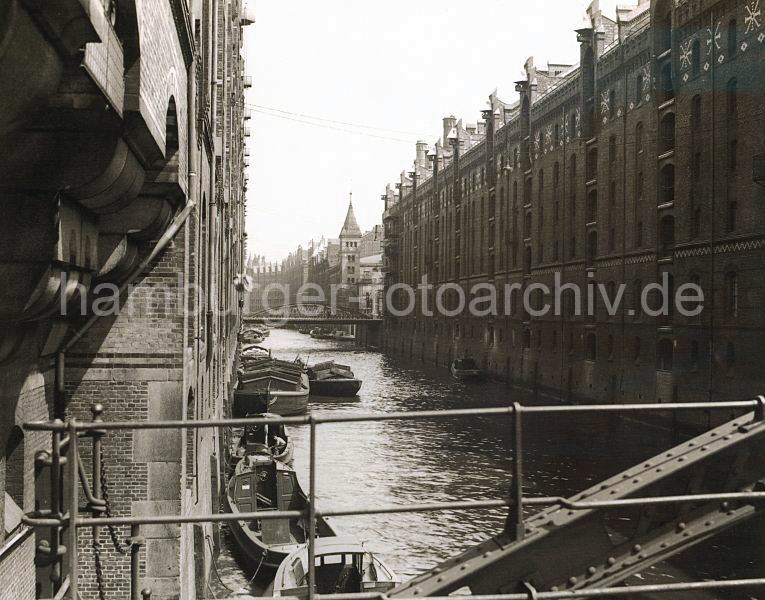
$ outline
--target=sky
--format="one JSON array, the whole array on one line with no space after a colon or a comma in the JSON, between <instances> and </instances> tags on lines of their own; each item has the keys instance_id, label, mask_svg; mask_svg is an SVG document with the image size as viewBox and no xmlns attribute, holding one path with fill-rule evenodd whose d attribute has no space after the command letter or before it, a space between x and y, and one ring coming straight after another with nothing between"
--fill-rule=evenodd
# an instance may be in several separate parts
<instances>
[{"instance_id":1,"label":"sky","mask_svg":"<svg viewBox=\"0 0 765 600\"><path fill-rule=\"evenodd\" d=\"M244 100L252 108L247 216L248 252L279 261L312 239L337 237L343 224L351 190L356 218L364 232L382 221L384 185L397 181L400 172L411 167L418 138L432 144L441 136L442 118L451 114L467 123L476 123L493 89L506 102L515 102L514 82L522 78L524 61L533 55L537 67L552 63L576 64L579 52L574 30L583 26L583 19L589 0L539 0L530 3L513 0L447 0L424 2L405 0L247 0L255 12L256 24L245 28L245 68L253 83Z\"/></svg>"}]
</instances>

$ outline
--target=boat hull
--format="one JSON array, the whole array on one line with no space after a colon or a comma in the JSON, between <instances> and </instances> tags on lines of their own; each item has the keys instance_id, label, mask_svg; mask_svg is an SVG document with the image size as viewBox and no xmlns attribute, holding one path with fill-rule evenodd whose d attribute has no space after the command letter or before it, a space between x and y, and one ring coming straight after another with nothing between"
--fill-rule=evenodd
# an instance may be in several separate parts
<instances>
[{"instance_id":1,"label":"boat hull","mask_svg":"<svg viewBox=\"0 0 765 600\"><path fill-rule=\"evenodd\" d=\"M311 380L310 385L311 393L319 396L342 397L353 397L357 395L362 385L362 381L358 379L337 379Z\"/></svg>"},{"instance_id":2,"label":"boat hull","mask_svg":"<svg viewBox=\"0 0 765 600\"><path fill-rule=\"evenodd\" d=\"M263 401L263 392L259 391L251 391L243 389L236 389L234 392L234 401L236 405L249 407L245 412L254 413L259 413L266 412L281 416L301 415L307 412L309 392L308 390L297 392L289 392L271 391L271 398L267 404Z\"/></svg>"}]
</instances>

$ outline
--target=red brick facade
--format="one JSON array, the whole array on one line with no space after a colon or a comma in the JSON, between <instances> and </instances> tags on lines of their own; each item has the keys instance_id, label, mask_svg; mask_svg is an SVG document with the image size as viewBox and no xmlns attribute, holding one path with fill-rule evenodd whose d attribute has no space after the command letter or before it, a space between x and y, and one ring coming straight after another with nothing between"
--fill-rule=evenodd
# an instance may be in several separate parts
<instances>
[{"instance_id":1,"label":"red brick facade","mask_svg":"<svg viewBox=\"0 0 765 600\"><path fill-rule=\"evenodd\" d=\"M0 55L2 97L19 98L0 109L0 137L6 146L19 149L0 158L4 217L0 226L0 319L5 324L0 346L0 438L6 450L0 459L0 599L52 598L51 567L35 568L35 545L40 563L51 532L47 527L31 531L4 520L6 491L25 513L50 506L50 469L35 457L52 446L50 434L20 430L25 422L73 418L89 420L93 403L104 405L104 420L192 420L222 416L232 380L241 311L235 282L244 271L244 224L246 180L244 173L244 66L240 54L243 20L240 0L206 0L189 4L185 0L90 2L87 12L78 0L66 0L30 10L27 0L12 0L0 7L0 38L7 40ZM218 512L221 439L217 433L185 431L111 431L103 437L104 465L112 516L129 516ZM197 536L192 527L143 527L146 544L141 551L141 586L152 588L154 599L189 598L204 590L219 532L208 523ZM109 598L129 598L130 558L115 551L105 527L100 532L103 589ZM99 597L91 530L79 531L79 591L84 600ZM123 286L119 312L88 322L99 298L113 297L107 285ZM83 437L78 446L89 478L92 472L91 441ZM131 532L121 528L116 535L123 542Z\"/></svg>"},{"instance_id":2,"label":"red brick facade","mask_svg":"<svg viewBox=\"0 0 765 600\"><path fill-rule=\"evenodd\" d=\"M724 400L746 398L763 392L765 381L757 362L763 326L765 188L751 165L765 153L765 141L754 132L765 116L763 58L765 51L763 20L750 18L752 1L656 2L619 10L618 23L591 9L592 28L577 31L581 48L578 67L526 64L526 78L517 84L519 100L509 105L492 96L490 109L476 128L465 128L453 118L444 119L444 136L432 163L417 158L414 173L402 175L398 193L387 191L385 213L387 286L401 282L416 286L425 275L432 284L453 283L468 291L475 283L520 284L524 290L536 282L552 287L555 273L585 290L588 280L608 286L624 283L628 286L619 312L611 317L600 304L594 316L554 316L534 317L520 309L494 317L471 318L467 312L456 318L422 317L419 299L416 316L386 319L385 344L393 351L445 365L454 357L471 354L492 374L527 388L544 389L563 397L615 402ZM705 291L705 308L700 318L632 316L634 289L662 279L665 272L676 287L694 281ZM459 157L449 147L449 131L459 139Z\"/></svg>"}]
</instances>

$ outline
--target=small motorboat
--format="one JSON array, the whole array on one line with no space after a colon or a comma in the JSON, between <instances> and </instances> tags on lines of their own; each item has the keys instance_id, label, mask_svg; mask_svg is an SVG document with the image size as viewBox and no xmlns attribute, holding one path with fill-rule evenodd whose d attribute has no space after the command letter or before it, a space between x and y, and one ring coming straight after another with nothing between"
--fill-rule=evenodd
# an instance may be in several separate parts
<instances>
[{"instance_id":1,"label":"small motorboat","mask_svg":"<svg viewBox=\"0 0 765 600\"><path fill-rule=\"evenodd\" d=\"M329 331L322 328L316 328L310 331L310 336L315 339L333 339L333 334Z\"/></svg>"},{"instance_id":2,"label":"small motorboat","mask_svg":"<svg viewBox=\"0 0 765 600\"><path fill-rule=\"evenodd\" d=\"M338 364L333 361L328 361L310 366L307 371L310 383L311 394L321 396L351 397L356 396L361 387L362 383L360 379L355 378L354 374L350 367Z\"/></svg>"},{"instance_id":3,"label":"small motorboat","mask_svg":"<svg viewBox=\"0 0 765 600\"><path fill-rule=\"evenodd\" d=\"M276 359L259 351L254 351L241 354L236 387L234 391L234 402L244 406L246 413L260 413L267 412L282 416L301 414L306 412L310 387L308 376L304 365L299 362L289 362ZM265 394L268 405L261 405Z\"/></svg>"},{"instance_id":4,"label":"small motorboat","mask_svg":"<svg viewBox=\"0 0 765 600\"><path fill-rule=\"evenodd\" d=\"M458 380L476 380L482 378L482 372L472 358L455 359L451 364L450 371L453 377Z\"/></svg>"},{"instance_id":5,"label":"small motorboat","mask_svg":"<svg viewBox=\"0 0 765 600\"><path fill-rule=\"evenodd\" d=\"M351 333L346 332L342 330L336 330L332 336L333 339L340 341L355 341L356 339L355 335Z\"/></svg>"},{"instance_id":6,"label":"small motorboat","mask_svg":"<svg viewBox=\"0 0 765 600\"><path fill-rule=\"evenodd\" d=\"M269 454L248 454L237 464L234 474L228 482L226 495L227 507L232 514L267 511L305 510L309 501L301 488L295 471L282 462L274 460ZM280 565L284 558L305 544L308 538L308 519L299 517L291 519L263 519L230 521L230 528L234 539L248 560L254 565L275 569ZM316 531L319 537L336 536L335 532L326 519L317 514Z\"/></svg>"},{"instance_id":7,"label":"small motorboat","mask_svg":"<svg viewBox=\"0 0 765 600\"><path fill-rule=\"evenodd\" d=\"M236 428L231 431L231 444L229 448L229 467L233 468L246 456L252 454L269 454L276 460L290 465L294 456L294 444L284 425L277 423L247 425L243 428ZM266 413L259 414L246 414L244 418L273 418L277 415ZM240 415L235 413L233 418L240 418Z\"/></svg>"},{"instance_id":8,"label":"small motorboat","mask_svg":"<svg viewBox=\"0 0 765 600\"><path fill-rule=\"evenodd\" d=\"M319 594L352 593L377 593L382 594L396 586L400 581L393 570L355 538L344 537L323 537L315 541L315 592ZM273 582L266 592L265 596L307 598L309 594L308 585L308 545L303 545L285 558L277 570Z\"/></svg>"},{"instance_id":9,"label":"small motorboat","mask_svg":"<svg viewBox=\"0 0 765 600\"><path fill-rule=\"evenodd\" d=\"M308 328L299 328L298 331L301 334L307 335L311 333L311 330Z\"/></svg>"}]
</instances>

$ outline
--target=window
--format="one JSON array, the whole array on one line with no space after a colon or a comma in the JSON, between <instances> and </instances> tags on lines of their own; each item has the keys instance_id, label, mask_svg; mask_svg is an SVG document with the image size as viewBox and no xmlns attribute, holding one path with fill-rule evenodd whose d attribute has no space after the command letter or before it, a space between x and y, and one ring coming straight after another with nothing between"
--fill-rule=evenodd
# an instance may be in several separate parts
<instances>
[{"instance_id":1,"label":"window","mask_svg":"<svg viewBox=\"0 0 765 600\"><path fill-rule=\"evenodd\" d=\"M728 58L734 58L737 54L738 50L737 35L737 23L736 19L732 19L728 25L728 33L727 37L728 45Z\"/></svg>"},{"instance_id":2,"label":"window","mask_svg":"<svg viewBox=\"0 0 765 600\"><path fill-rule=\"evenodd\" d=\"M554 127L554 135L553 139L554 145L556 148L559 146L560 140L560 130L559 125L557 122Z\"/></svg>"},{"instance_id":3,"label":"window","mask_svg":"<svg viewBox=\"0 0 765 600\"><path fill-rule=\"evenodd\" d=\"M560 170L560 164L559 162L555 162L553 168L553 186L556 190L559 186Z\"/></svg>"},{"instance_id":4,"label":"window","mask_svg":"<svg viewBox=\"0 0 765 600\"><path fill-rule=\"evenodd\" d=\"M700 75L701 65L700 63L701 61L700 41L697 39L693 41L691 48L691 64L692 76L696 77Z\"/></svg>"},{"instance_id":5,"label":"window","mask_svg":"<svg viewBox=\"0 0 765 600\"><path fill-rule=\"evenodd\" d=\"M591 181L597 178L598 160L598 152L597 148L593 148L588 151L587 157L587 180Z\"/></svg>"},{"instance_id":6,"label":"window","mask_svg":"<svg viewBox=\"0 0 765 600\"><path fill-rule=\"evenodd\" d=\"M588 263L592 264L596 258L598 254L598 242L597 231L591 231L587 237L587 255Z\"/></svg>"},{"instance_id":7,"label":"window","mask_svg":"<svg viewBox=\"0 0 765 600\"><path fill-rule=\"evenodd\" d=\"M637 76L636 82L635 97L635 104L636 106L641 104L643 95L644 79L642 74Z\"/></svg>"},{"instance_id":8,"label":"window","mask_svg":"<svg viewBox=\"0 0 765 600\"><path fill-rule=\"evenodd\" d=\"M660 222L660 253L662 257L671 257L674 246L675 234L675 226L674 217L670 215L665 215Z\"/></svg>"},{"instance_id":9,"label":"window","mask_svg":"<svg viewBox=\"0 0 765 600\"><path fill-rule=\"evenodd\" d=\"M659 199L660 203L662 204L674 202L674 184L675 180L674 165L668 164L661 169L660 177L661 185Z\"/></svg>"},{"instance_id":10,"label":"window","mask_svg":"<svg viewBox=\"0 0 765 600\"><path fill-rule=\"evenodd\" d=\"M488 326L487 329L487 343L489 347L494 346L494 330L493 326Z\"/></svg>"},{"instance_id":11,"label":"window","mask_svg":"<svg viewBox=\"0 0 765 600\"><path fill-rule=\"evenodd\" d=\"M543 200L544 188L544 170L540 169L538 176L538 195L540 204Z\"/></svg>"},{"instance_id":12,"label":"window","mask_svg":"<svg viewBox=\"0 0 765 600\"><path fill-rule=\"evenodd\" d=\"M663 93L663 101L666 102L674 98L674 88L672 76L672 67L669 62L663 66L661 70L661 89Z\"/></svg>"},{"instance_id":13,"label":"window","mask_svg":"<svg viewBox=\"0 0 765 600\"><path fill-rule=\"evenodd\" d=\"M613 165L616 161L616 137L612 135L609 139L609 164Z\"/></svg>"},{"instance_id":14,"label":"window","mask_svg":"<svg viewBox=\"0 0 765 600\"><path fill-rule=\"evenodd\" d=\"M726 274L725 279L725 309L727 317L735 318L738 316L739 306L739 296L738 277L736 272L731 271Z\"/></svg>"},{"instance_id":15,"label":"window","mask_svg":"<svg viewBox=\"0 0 765 600\"><path fill-rule=\"evenodd\" d=\"M657 370L664 371L671 371L673 368L673 359L674 341L668 338L661 338L658 344L657 353Z\"/></svg>"},{"instance_id":16,"label":"window","mask_svg":"<svg viewBox=\"0 0 765 600\"><path fill-rule=\"evenodd\" d=\"M617 182L613 181L610 183L609 190L609 199L611 207L616 205L616 195L617 197L616 188L616 183Z\"/></svg>"},{"instance_id":17,"label":"window","mask_svg":"<svg viewBox=\"0 0 765 600\"><path fill-rule=\"evenodd\" d=\"M596 221L598 217L598 194L596 189L592 189L588 195L587 212L587 221L592 222Z\"/></svg>"},{"instance_id":18,"label":"window","mask_svg":"<svg viewBox=\"0 0 765 600\"><path fill-rule=\"evenodd\" d=\"M572 236L571 238L570 247L570 256L572 259L576 257L576 236Z\"/></svg>"},{"instance_id":19,"label":"window","mask_svg":"<svg viewBox=\"0 0 765 600\"><path fill-rule=\"evenodd\" d=\"M644 176L642 170L636 174L636 197L638 202L642 201L643 197L644 189Z\"/></svg>"},{"instance_id":20,"label":"window","mask_svg":"<svg viewBox=\"0 0 765 600\"><path fill-rule=\"evenodd\" d=\"M586 337L586 355L585 353L586 360L593 361L597 360L597 341L595 333L588 333Z\"/></svg>"},{"instance_id":21,"label":"window","mask_svg":"<svg viewBox=\"0 0 765 600\"><path fill-rule=\"evenodd\" d=\"M737 79L733 78L728 82L726 90L727 100L727 111L729 116L734 116L737 112L738 104L737 99L738 93L738 86Z\"/></svg>"},{"instance_id":22,"label":"window","mask_svg":"<svg viewBox=\"0 0 765 600\"><path fill-rule=\"evenodd\" d=\"M530 349L531 347L531 332L529 328L525 328L523 331L523 348L526 349Z\"/></svg>"},{"instance_id":23,"label":"window","mask_svg":"<svg viewBox=\"0 0 765 600\"><path fill-rule=\"evenodd\" d=\"M571 139L575 139L577 136L577 122L576 113L572 112L569 119L570 123L570 135Z\"/></svg>"},{"instance_id":24,"label":"window","mask_svg":"<svg viewBox=\"0 0 765 600\"><path fill-rule=\"evenodd\" d=\"M609 92L608 102L609 110L609 116L614 117L616 113L616 92L613 88Z\"/></svg>"},{"instance_id":25,"label":"window","mask_svg":"<svg viewBox=\"0 0 765 600\"><path fill-rule=\"evenodd\" d=\"M675 148L675 114L671 112L662 117L660 129L661 133L660 146L660 155Z\"/></svg>"}]
</instances>

